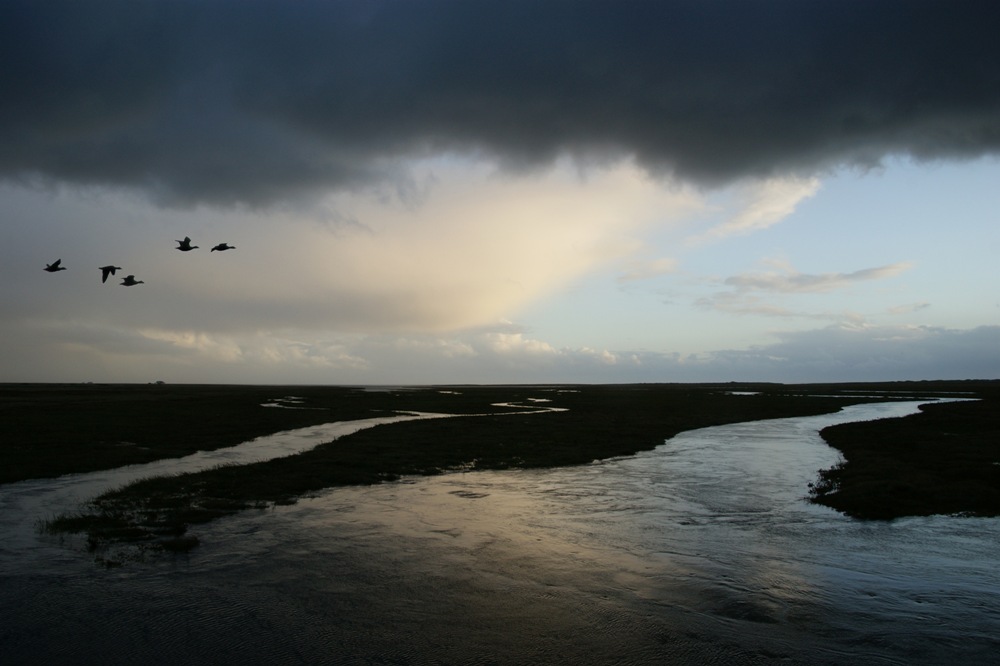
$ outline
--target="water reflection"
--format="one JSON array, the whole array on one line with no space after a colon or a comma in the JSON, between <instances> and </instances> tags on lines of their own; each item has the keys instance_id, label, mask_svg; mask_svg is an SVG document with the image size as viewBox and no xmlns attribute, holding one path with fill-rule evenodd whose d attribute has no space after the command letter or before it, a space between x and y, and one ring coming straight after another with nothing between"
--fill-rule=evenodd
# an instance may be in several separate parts
<instances>
[{"instance_id":1,"label":"water reflection","mask_svg":"<svg viewBox=\"0 0 1000 666\"><path fill-rule=\"evenodd\" d=\"M198 452L181 458L159 460L148 463L88 473L65 475L55 479L32 480L0 486L0 532L5 536L0 542L0 570L7 565L17 566L20 557L27 557L27 551L47 547L46 543L37 539L38 522L77 510L88 500L108 490L148 477L196 472L227 464L245 464L268 459L292 455L314 448L318 445L370 427L399 421L447 417L443 414L411 412L392 416L324 424L276 433L249 441L236 446Z\"/></svg>"},{"instance_id":2,"label":"water reflection","mask_svg":"<svg viewBox=\"0 0 1000 666\"><path fill-rule=\"evenodd\" d=\"M110 572L77 562L3 574L0 613L14 619L0 636L5 653L24 663L99 655L103 662L292 663L604 663L627 664L692 663L991 663L999 647L1000 583L995 554L1000 520L923 518L865 524L803 501L809 481L839 458L817 435L818 429L835 422L909 413L917 403L852 407L843 414L733 425L685 433L639 456L556 470L462 473L370 487L337 489L287 508L245 513L198 529L203 545L188 556Z\"/></svg>"}]
</instances>

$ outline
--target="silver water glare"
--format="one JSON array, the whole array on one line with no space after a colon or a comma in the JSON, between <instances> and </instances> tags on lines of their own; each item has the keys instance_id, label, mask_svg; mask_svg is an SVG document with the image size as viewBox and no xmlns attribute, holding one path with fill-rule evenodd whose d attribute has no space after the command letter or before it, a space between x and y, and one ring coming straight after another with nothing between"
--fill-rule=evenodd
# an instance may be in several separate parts
<instances>
[{"instance_id":1,"label":"silver water glare","mask_svg":"<svg viewBox=\"0 0 1000 666\"><path fill-rule=\"evenodd\" d=\"M67 663L85 657L108 663L145 663L545 664L885 664L990 663L1000 648L1000 574L995 564L1000 520L939 517L861 523L804 500L810 480L840 457L819 438L817 430L833 423L901 415L916 410L915 402L851 407L838 414L738 424L683 433L650 452L588 465L550 470L459 473L368 487L334 489L289 507L252 511L196 529L203 546L187 554L104 571L75 551L51 543L30 552L4 553L0 579L0 612L6 620L1 640L8 663Z\"/></svg>"}]
</instances>

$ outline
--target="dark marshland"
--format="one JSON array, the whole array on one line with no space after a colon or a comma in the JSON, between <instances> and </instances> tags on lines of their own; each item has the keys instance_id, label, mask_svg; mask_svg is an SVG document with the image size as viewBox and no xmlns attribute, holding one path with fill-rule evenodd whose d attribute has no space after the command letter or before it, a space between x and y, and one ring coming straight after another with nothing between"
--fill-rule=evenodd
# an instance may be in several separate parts
<instances>
[{"instance_id":1,"label":"dark marshland","mask_svg":"<svg viewBox=\"0 0 1000 666\"><path fill-rule=\"evenodd\" d=\"M577 663L588 656L602 663L728 662L743 663L932 663L946 652L978 661L997 648L1000 590L993 552L1000 509L1000 382L966 381L839 385L720 384L384 387L103 385L0 385L0 500L10 538L2 559L3 615L17 618L0 640L16 664L100 654L109 664L145 660L231 663L257 657L275 663Z\"/></svg>"}]
</instances>

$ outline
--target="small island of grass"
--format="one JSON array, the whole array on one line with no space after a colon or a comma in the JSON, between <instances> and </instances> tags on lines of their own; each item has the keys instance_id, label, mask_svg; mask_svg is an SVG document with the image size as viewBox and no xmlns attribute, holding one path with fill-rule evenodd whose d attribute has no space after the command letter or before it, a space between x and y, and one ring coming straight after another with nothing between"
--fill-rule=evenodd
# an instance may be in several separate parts
<instances>
[{"instance_id":1,"label":"small island of grass","mask_svg":"<svg viewBox=\"0 0 1000 666\"><path fill-rule=\"evenodd\" d=\"M908 516L949 515L1000 516L1000 405L995 395L986 394L979 401L951 402L922 405L920 413L901 418L836 425L820 431L823 438L846 456L843 464L822 472L820 481L814 488L813 501L860 519L891 519Z\"/></svg>"}]
</instances>

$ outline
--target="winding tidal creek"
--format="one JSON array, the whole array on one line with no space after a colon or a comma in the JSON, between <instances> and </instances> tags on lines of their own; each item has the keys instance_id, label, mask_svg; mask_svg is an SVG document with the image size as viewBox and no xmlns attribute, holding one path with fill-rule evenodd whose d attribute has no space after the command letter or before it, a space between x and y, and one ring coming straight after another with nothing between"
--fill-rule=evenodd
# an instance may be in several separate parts
<instances>
[{"instance_id":1,"label":"winding tidal creek","mask_svg":"<svg viewBox=\"0 0 1000 666\"><path fill-rule=\"evenodd\" d=\"M862 523L806 501L809 483L840 458L817 434L827 424L912 414L919 402L855 405L835 414L737 424L684 432L650 452L581 466L541 470L456 473L367 487L336 488L291 506L247 512L193 529L202 544L188 554L156 557L110 570L99 567L78 546L38 532L32 526L120 482L119 471L0 486L0 660L5 664L247 664L883 664L996 663L1000 650L1000 520L940 517ZM177 472L184 461L163 461L160 468L128 471L126 475ZM333 438L310 428L320 443Z\"/></svg>"}]
</instances>

